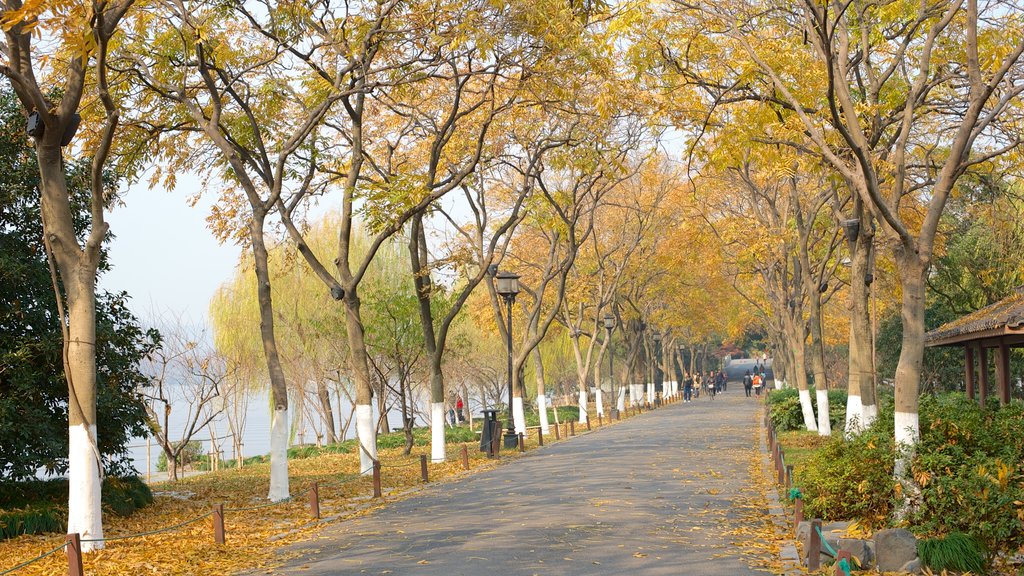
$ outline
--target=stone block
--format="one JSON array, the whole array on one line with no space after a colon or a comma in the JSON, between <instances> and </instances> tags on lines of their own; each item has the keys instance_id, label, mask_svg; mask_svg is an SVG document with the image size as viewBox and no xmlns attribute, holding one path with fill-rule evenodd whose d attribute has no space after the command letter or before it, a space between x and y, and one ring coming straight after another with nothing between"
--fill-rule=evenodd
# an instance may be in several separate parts
<instances>
[{"instance_id":1,"label":"stone block","mask_svg":"<svg viewBox=\"0 0 1024 576\"><path fill-rule=\"evenodd\" d=\"M917 575L922 573L923 575L922 564L919 558L916 558L906 563L902 568L902 571L908 573Z\"/></svg>"},{"instance_id":2,"label":"stone block","mask_svg":"<svg viewBox=\"0 0 1024 576\"><path fill-rule=\"evenodd\" d=\"M906 564L917 558L917 548L916 537L908 530L896 528L879 531L874 535L875 551L878 570L882 572L890 572L902 570Z\"/></svg>"},{"instance_id":3,"label":"stone block","mask_svg":"<svg viewBox=\"0 0 1024 576\"><path fill-rule=\"evenodd\" d=\"M851 538L839 538L838 543L837 551L848 551L854 559L853 566L863 569L869 569L874 566L874 553L872 543L866 540Z\"/></svg>"}]
</instances>

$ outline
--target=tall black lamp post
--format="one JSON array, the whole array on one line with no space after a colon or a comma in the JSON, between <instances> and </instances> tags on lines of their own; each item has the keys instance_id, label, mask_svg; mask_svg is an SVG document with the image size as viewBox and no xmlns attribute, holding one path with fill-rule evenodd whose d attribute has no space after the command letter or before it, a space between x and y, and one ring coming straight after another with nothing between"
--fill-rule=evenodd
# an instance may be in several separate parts
<instances>
[{"instance_id":1,"label":"tall black lamp post","mask_svg":"<svg viewBox=\"0 0 1024 576\"><path fill-rule=\"evenodd\" d=\"M512 310L515 298L519 291L519 276L513 273L500 271L495 275L496 289L497 293L503 298L506 304L507 367L508 381L508 426L504 439L504 448L513 449L518 447L518 437L515 431L513 411L513 362L512 339Z\"/></svg>"},{"instance_id":2,"label":"tall black lamp post","mask_svg":"<svg viewBox=\"0 0 1024 576\"><path fill-rule=\"evenodd\" d=\"M613 351L611 347L611 338L615 323L615 319L613 315L609 313L604 315L604 326L607 331L607 345L609 360L609 375L611 383L612 406L610 412L610 419L619 419L618 402L618 396L616 395L614 369L613 366Z\"/></svg>"}]
</instances>

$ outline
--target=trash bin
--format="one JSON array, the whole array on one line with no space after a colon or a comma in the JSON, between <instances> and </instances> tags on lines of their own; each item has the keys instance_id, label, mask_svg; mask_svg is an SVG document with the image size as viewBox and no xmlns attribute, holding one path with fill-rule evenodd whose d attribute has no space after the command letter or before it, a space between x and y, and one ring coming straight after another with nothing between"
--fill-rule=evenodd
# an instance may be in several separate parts
<instances>
[{"instance_id":1,"label":"trash bin","mask_svg":"<svg viewBox=\"0 0 1024 576\"><path fill-rule=\"evenodd\" d=\"M497 410L483 410L484 417L483 418L482 430L480 442L480 451L487 453L490 457L492 454L492 448L495 430L499 429L494 425L497 421Z\"/></svg>"}]
</instances>

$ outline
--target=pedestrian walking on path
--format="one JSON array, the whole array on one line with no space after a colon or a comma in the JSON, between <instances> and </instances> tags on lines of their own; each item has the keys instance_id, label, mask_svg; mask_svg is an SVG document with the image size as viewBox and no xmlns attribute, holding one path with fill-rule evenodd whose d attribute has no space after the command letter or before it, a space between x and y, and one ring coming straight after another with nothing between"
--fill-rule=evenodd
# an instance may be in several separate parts
<instances>
[{"instance_id":1,"label":"pedestrian walking on path","mask_svg":"<svg viewBox=\"0 0 1024 576\"><path fill-rule=\"evenodd\" d=\"M694 385L694 379L690 373L686 372L684 380L684 402L691 402L692 400Z\"/></svg>"},{"instance_id":2,"label":"pedestrian walking on path","mask_svg":"<svg viewBox=\"0 0 1024 576\"><path fill-rule=\"evenodd\" d=\"M752 385L756 396L760 397L761 393L761 389L763 385L763 380L761 374L754 374Z\"/></svg>"},{"instance_id":3,"label":"pedestrian walking on path","mask_svg":"<svg viewBox=\"0 0 1024 576\"><path fill-rule=\"evenodd\" d=\"M749 370L747 370L743 378L743 383L745 395L746 397L750 397L752 392L753 379Z\"/></svg>"}]
</instances>

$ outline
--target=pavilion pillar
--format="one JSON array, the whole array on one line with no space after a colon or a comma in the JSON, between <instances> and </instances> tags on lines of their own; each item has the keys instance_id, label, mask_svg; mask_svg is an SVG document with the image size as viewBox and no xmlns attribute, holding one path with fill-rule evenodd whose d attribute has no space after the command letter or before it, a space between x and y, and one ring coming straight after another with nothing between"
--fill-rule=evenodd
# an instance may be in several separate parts
<instances>
[{"instance_id":1,"label":"pavilion pillar","mask_svg":"<svg viewBox=\"0 0 1024 576\"><path fill-rule=\"evenodd\" d=\"M988 384L988 353L983 344L979 343L978 348L980 380L979 383L979 404L983 407L985 406L987 398Z\"/></svg>"},{"instance_id":2,"label":"pavilion pillar","mask_svg":"<svg viewBox=\"0 0 1024 576\"><path fill-rule=\"evenodd\" d=\"M970 344L966 344L964 347L965 355L965 372L966 394L973 401L975 397L975 377L974 354L974 350Z\"/></svg>"},{"instance_id":3,"label":"pavilion pillar","mask_svg":"<svg viewBox=\"0 0 1024 576\"><path fill-rule=\"evenodd\" d=\"M1001 339L997 348L996 363L996 369L998 384L998 392L1001 405L1005 406L1010 400L1010 389L1009 348L1004 339Z\"/></svg>"}]
</instances>

